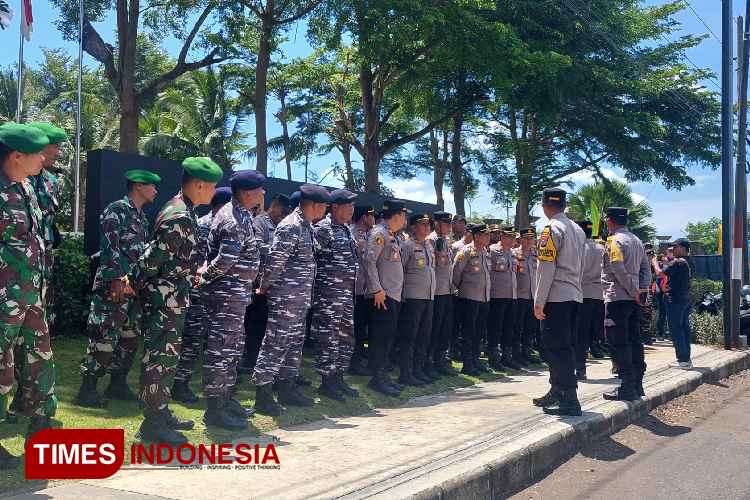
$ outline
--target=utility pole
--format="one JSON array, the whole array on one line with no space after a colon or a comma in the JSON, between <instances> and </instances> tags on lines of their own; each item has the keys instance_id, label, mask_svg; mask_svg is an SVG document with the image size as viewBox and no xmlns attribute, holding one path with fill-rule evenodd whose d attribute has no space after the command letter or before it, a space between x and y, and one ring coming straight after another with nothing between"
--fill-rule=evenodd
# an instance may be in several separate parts
<instances>
[{"instance_id":1,"label":"utility pole","mask_svg":"<svg viewBox=\"0 0 750 500\"><path fill-rule=\"evenodd\" d=\"M739 233L737 237L741 238L742 256L742 285L750 285L750 270L748 264L748 258L747 201L747 125L748 75L750 52L750 0L746 0L746 15L743 22L742 16L738 17L738 99L739 109L737 146L738 144L735 190L735 198L737 222L735 229Z\"/></svg>"},{"instance_id":2,"label":"utility pole","mask_svg":"<svg viewBox=\"0 0 750 500\"><path fill-rule=\"evenodd\" d=\"M721 153L722 165L722 239L724 243L722 247L723 267L722 278L723 326L725 349L731 349L735 344L739 327L739 304L734 298L738 296L740 279L735 279L733 272L733 259L735 255L739 256L741 265L741 255L733 247L733 161L733 79L732 0L722 0L722 88L721 111L722 141Z\"/></svg>"}]
</instances>

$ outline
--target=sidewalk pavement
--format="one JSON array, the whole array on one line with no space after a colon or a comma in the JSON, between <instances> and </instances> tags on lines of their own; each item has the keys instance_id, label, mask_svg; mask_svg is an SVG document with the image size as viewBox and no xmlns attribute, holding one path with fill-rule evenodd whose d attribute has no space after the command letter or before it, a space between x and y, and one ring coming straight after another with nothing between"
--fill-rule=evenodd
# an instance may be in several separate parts
<instances>
[{"instance_id":1,"label":"sidewalk pavement","mask_svg":"<svg viewBox=\"0 0 750 500\"><path fill-rule=\"evenodd\" d=\"M610 373L610 361L590 361L587 382L580 384L579 393L585 415L562 419L544 414L531 404L531 398L544 394L548 388L547 371L524 371L509 377L446 393L416 398L399 408L379 410L361 416L331 419L280 429L269 435L246 438L242 442L265 444L274 441L281 464L280 470L166 470L125 468L110 479L68 483L12 498L183 499L219 498L223 500L256 498L273 499L324 498L485 498L502 497L572 456L583 442L611 434L663 402L696 388L701 382L717 380L747 367L749 357L746 352L720 350L703 346L693 346L694 367L691 371L669 368L675 352L669 343L647 347L648 372L644 385L648 396L638 403L606 402L600 396L619 383Z\"/></svg>"}]
</instances>

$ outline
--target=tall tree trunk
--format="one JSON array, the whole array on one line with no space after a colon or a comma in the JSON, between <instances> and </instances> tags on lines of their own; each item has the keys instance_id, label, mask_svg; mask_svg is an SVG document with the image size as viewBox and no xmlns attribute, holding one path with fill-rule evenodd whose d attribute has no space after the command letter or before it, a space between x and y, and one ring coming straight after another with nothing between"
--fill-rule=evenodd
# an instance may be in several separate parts
<instances>
[{"instance_id":1,"label":"tall tree trunk","mask_svg":"<svg viewBox=\"0 0 750 500\"><path fill-rule=\"evenodd\" d=\"M362 105L364 116L364 159L365 191L371 193L379 193L379 174L380 154L379 141L380 107L373 93L373 86L374 76L370 67L364 64L360 66L359 78L362 95Z\"/></svg>"},{"instance_id":2,"label":"tall tree trunk","mask_svg":"<svg viewBox=\"0 0 750 500\"><path fill-rule=\"evenodd\" d=\"M273 23L274 1L268 0L266 10L261 18L261 33L256 71L255 104L256 139L256 169L265 175L267 174L267 163L268 159L267 150L266 111L267 78L270 62L270 46L272 34Z\"/></svg>"},{"instance_id":3,"label":"tall tree trunk","mask_svg":"<svg viewBox=\"0 0 750 500\"><path fill-rule=\"evenodd\" d=\"M351 159L351 150L352 148L351 144L346 141L342 141L342 146L341 150L344 161L345 167L345 188L352 191L356 188L355 184L354 175Z\"/></svg>"},{"instance_id":4,"label":"tall tree trunk","mask_svg":"<svg viewBox=\"0 0 750 500\"><path fill-rule=\"evenodd\" d=\"M307 183L308 181L308 172L309 156L309 152L305 152L304 169L304 182Z\"/></svg>"},{"instance_id":5,"label":"tall tree trunk","mask_svg":"<svg viewBox=\"0 0 750 500\"><path fill-rule=\"evenodd\" d=\"M286 95L286 91L282 88L279 93L279 97L281 108L278 116L282 126L282 132L285 162L286 164L287 180L292 180L292 175L290 143L287 120Z\"/></svg>"},{"instance_id":6,"label":"tall tree trunk","mask_svg":"<svg viewBox=\"0 0 750 500\"><path fill-rule=\"evenodd\" d=\"M118 26L122 28L118 32L118 43L120 50L120 56L118 60L120 78L118 96L120 103L121 116L120 123L120 151L126 153L138 153L138 120L139 116L138 101L134 82L136 51L139 15L139 0L118 0L117 7Z\"/></svg>"},{"instance_id":7,"label":"tall tree trunk","mask_svg":"<svg viewBox=\"0 0 750 500\"><path fill-rule=\"evenodd\" d=\"M136 154L139 152L138 143L139 136L138 131L138 122L139 116L138 107L134 90L132 86L126 85L120 93L119 96L121 115L119 124L120 142L120 152Z\"/></svg>"},{"instance_id":8,"label":"tall tree trunk","mask_svg":"<svg viewBox=\"0 0 750 500\"><path fill-rule=\"evenodd\" d=\"M434 129L429 131L430 149L433 165L433 182L436 198L436 203L441 210L444 210L444 205L443 188L446 170L445 163L441 160L438 139ZM447 142L447 134L444 132L444 141ZM446 143L443 147L447 147Z\"/></svg>"},{"instance_id":9,"label":"tall tree trunk","mask_svg":"<svg viewBox=\"0 0 750 500\"><path fill-rule=\"evenodd\" d=\"M523 187L519 185L519 189L515 214L515 225L517 229L528 227L529 225L530 195L528 187Z\"/></svg>"},{"instance_id":10,"label":"tall tree trunk","mask_svg":"<svg viewBox=\"0 0 750 500\"><path fill-rule=\"evenodd\" d=\"M461 159L461 137L463 121L463 114L457 113L453 119L453 130L451 160L451 172L453 188L454 202L457 214L465 217L465 188L463 174L463 165Z\"/></svg>"}]
</instances>

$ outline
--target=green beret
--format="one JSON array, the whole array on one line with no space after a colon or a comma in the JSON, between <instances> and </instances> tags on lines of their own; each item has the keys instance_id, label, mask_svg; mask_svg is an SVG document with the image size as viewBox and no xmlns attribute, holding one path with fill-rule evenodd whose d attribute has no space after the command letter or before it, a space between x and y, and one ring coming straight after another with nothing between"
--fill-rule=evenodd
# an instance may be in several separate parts
<instances>
[{"instance_id":1,"label":"green beret","mask_svg":"<svg viewBox=\"0 0 750 500\"><path fill-rule=\"evenodd\" d=\"M133 169L125 172L125 178L131 182L147 184L157 184L161 182L160 176L150 171L141 169Z\"/></svg>"},{"instance_id":2,"label":"green beret","mask_svg":"<svg viewBox=\"0 0 750 500\"><path fill-rule=\"evenodd\" d=\"M184 171L193 177L207 182L216 183L222 178L223 172L221 168L214 161L207 157L190 157L185 159L182 163Z\"/></svg>"},{"instance_id":3,"label":"green beret","mask_svg":"<svg viewBox=\"0 0 750 500\"><path fill-rule=\"evenodd\" d=\"M26 125L9 122L0 127L0 143L2 143L12 150L27 154L31 154L40 153L50 143L47 135L36 128Z\"/></svg>"},{"instance_id":4,"label":"green beret","mask_svg":"<svg viewBox=\"0 0 750 500\"><path fill-rule=\"evenodd\" d=\"M28 124L28 125L37 129L43 132L48 138L50 144L59 144L64 142L68 140L67 134L63 129L56 126L50 123L46 122L32 122Z\"/></svg>"}]
</instances>

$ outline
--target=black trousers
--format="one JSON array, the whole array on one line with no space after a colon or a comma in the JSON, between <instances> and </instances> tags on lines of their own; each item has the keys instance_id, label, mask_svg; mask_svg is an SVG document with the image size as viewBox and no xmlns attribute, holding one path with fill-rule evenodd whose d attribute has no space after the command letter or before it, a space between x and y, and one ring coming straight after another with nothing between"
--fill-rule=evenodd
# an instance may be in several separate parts
<instances>
[{"instance_id":1,"label":"black trousers","mask_svg":"<svg viewBox=\"0 0 750 500\"><path fill-rule=\"evenodd\" d=\"M426 360L432 331L433 311L433 300L407 299L403 301L399 317L398 339L399 347L399 363L402 374L409 373L416 367L422 368Z\"/></svg>"},{"instance_id":2,"label":"black trousers","mask_svg":"<svg viewBox=\"0 0 750 500\"><path fill-rule=\"evenodd\" d=\"M490 300L490 306L488 320L488 352L496 352L497 347L501 344L504 356L510 356L520 347L518 331L515 324L516 316L516 305L514 299L494 298Z\"/></svg>"},{"instance_id":3,"label":"black trousers","mask_svg":"<svg viewBox=\"0 0 750 500\"><path fill-rule=\"evenodd\" d=\"M251 304L247 307L244 320L245 334L245 347L243 365L252 367L255 366L265 333L268 316L268 305L266 295L255 295Z\"/></svg>"},{"instance_id":4,"label":"black trousers","mask_svg":"<svg viewBox=\"0 0 750 500\"><path fill-rule=\"evenodd\" d=\"M461 299L454 295L453 300L454 308L452 337L451 342L451 352L458 352L463 343L461 331L462 327L461 324L460 309L460 305Z\"/></svg>"},{"instance_id":5,"label":"black trousers","mask_svg":"<svg viewBox=\"0 0 750 500\"><path fill-rule=\"evenodd\" d=\"M390 297L386 297L384 310L376 308L372 298L367 299L369 302L368 308L369 308L368 330L369 338L369 355L368 360L370 368L376 373L387 369L389 360L388 357L393 344L398 326L399 315L401 303Z\"/></svg>"},{"instance_id":6,"label":"black trousers","mask_svg":"<svg viewBox=\"0 0 750 500\"><path fill-rule=\"evenodd\" d=\"M449 347L453 333L454 327L454 297L450 294L446 295L436 295L434 299L433 310L432 333L428 355L430 360L435 363L445 359L445 353Z\"/></svg>"},{"instance_id":7,"label":"black trousers","mask_svg":"<svg viewBox=\"0 0 750 500\"><path fill-rule=\"evenodd\" d=\"M533 344L538 346L537 338L539 334L539 322L534 315L533 308L533 301L530 299L516 299L516 328L520 337L520 343L524 352L528 352Z\"/></svg>"},{"instance_id":8,"label":"black trousers","mask_svg":"<svg viewBox=\"0 0 750 500\"><path fill-rule=\"evenodd\" d=\"M599 339L599 332L603 329L604 321L604 304L603 300L585 298L579 307L576 346L576 370L584 370L586 366L586 362L589 349Z\"/></svg>"},{"instance_id":9,"label":"black trousers","mask_svg":"<svg viewBox=\"0 0 750 500\"><path fill-rule=\"evenodd\" d=\"M365 349L365 342L367 341L369 304L373 299L366 299L364 295L356 295L354 303L354 346L353 359L361 360L366 356Z\"/></svg>"},{"instance_id":10,"label":"black trousers","mask_svg":"<svg viewBox=\"0 0 750 500\"><path fill-rule=\"evenodd\" d=\"M575 374L575 341L576 319L579 303L572 301L547 303L544 309L545 319L542 323L542 343L545 360L549 366L550 376L550 384L562 390L568 390L577 388L577 382Z\"/></svg>"},{"instance_id":11,"label":"black trousers","mask_svg":"<svg viewBox=\"0 0 750 500\"><path fill-rule=\"evenodd\" d=\"M633 383L642 381L646 368L643 345L640 336L640 307L634 300L624 300L607 303L605 307L605 327L607 339L612 351L612 357L618 368L618 373L623 385L629 385Z\"/></svg>"},{"instance_id":12,"label":"black trousers","mask_svg":"<svg viewBox=\"0 0 750 500\"><path fill-rule=\"evenodd\" d=\"M489 302L482 302L466 299L459 299L457 312L460 318L461 329L463 338L462 347L463 361L465 365L476 366L479 361L482 332L486 330L486 324L489 312Z\"/></svg>"}]
</instances>

